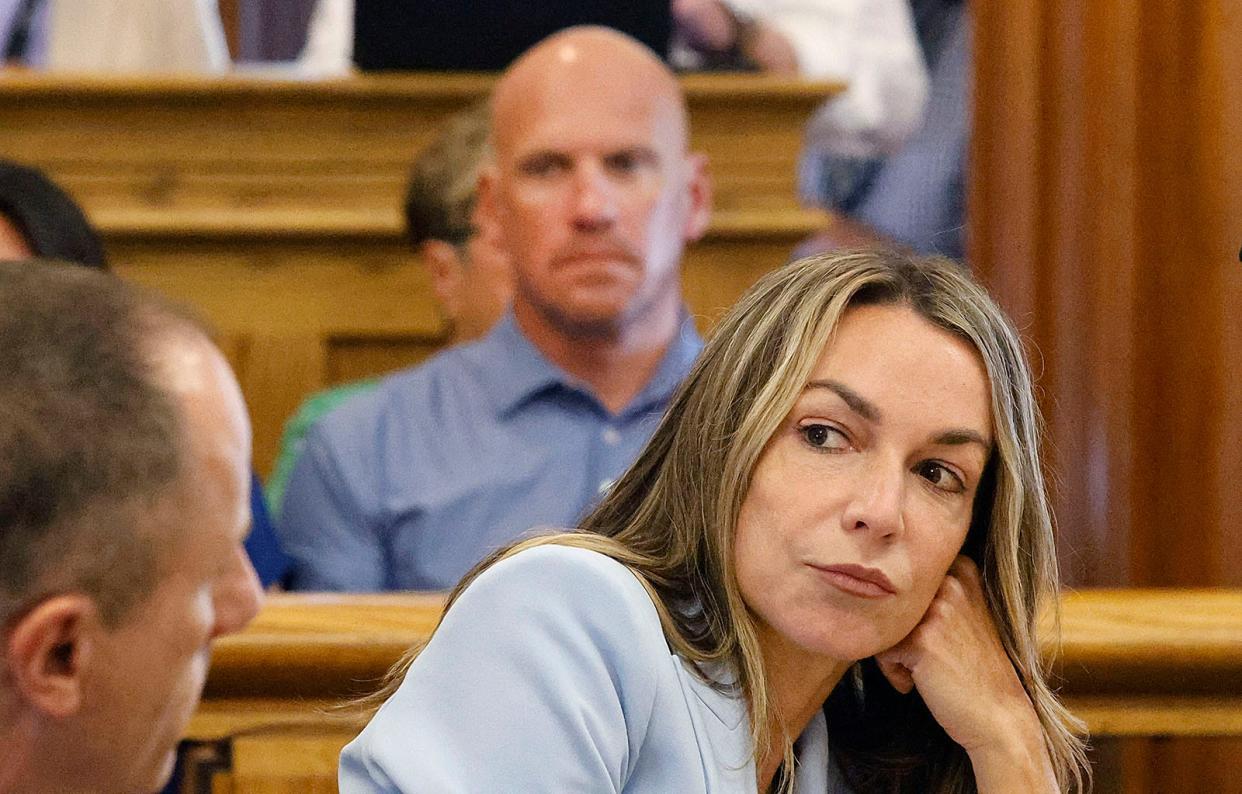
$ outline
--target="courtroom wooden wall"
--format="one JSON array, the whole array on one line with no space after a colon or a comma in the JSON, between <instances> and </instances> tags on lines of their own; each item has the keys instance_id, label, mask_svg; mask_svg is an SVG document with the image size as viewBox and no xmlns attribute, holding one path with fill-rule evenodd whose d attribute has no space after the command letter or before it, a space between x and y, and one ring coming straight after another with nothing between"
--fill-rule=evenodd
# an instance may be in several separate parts
<instances>
[{"instance_id":1,"label":"courtroom wooden wall","mask_svg":"<svg viewBox=\"0 0 1242 794\"><path fill-rule=\"evenodd\" d=\"M1236 0L1013 0L1007 3L975 4L977 53L976 118L972 183L972 254L978 270L1023 326L1038 352L1042 401L1053 442L1049 463L1058 480L1056 500L1066 578L1077 585L1242 585L1242 328L1242 267L1237 260L1242 237L1242 20ZM1132 743L1101 747L1101 791L1203 792L1242 791L1242 744L1220 740Z\"/></svg>"},{"instance_id":2,"label":"courtroom wooden wall","mask_svg":"<svg viewBox=\"0 0 1242 794\"><path fill-rule=\"evenodd\" d=\"M255 467L265 477L277 452L282 424L307 394L330 384L414 363L444 343L445 335L423 272L400 240L399 204L410 160L448 115L478 100L491 88L490 76L429 74L358 78L320 83L275 80L164 78L47 78L14 74L0 81L0 154L44 167L79 200L102 232L119 273L196 307L214 324L242 385L253 418ZM706 239L689 250L684 271L687 301L703 329L762 273L785 262L796 243L823 225L826 216L797 206L795 168L805 119L837 86L740 75L685 77L696 148L709 153L716 184L714 218Z\"/></svg>"}]
</instances>

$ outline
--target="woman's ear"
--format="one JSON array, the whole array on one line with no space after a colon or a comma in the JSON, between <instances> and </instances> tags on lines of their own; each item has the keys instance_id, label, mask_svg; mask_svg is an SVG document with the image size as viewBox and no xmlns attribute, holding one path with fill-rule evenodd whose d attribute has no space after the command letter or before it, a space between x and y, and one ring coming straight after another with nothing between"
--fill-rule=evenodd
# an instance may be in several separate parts
<instances>
[{"instance_id":1,"label":"woman's ear","mask_svg":"<svg viewBox=\"0 0 1242 794\"><path fill-rule=\"evenodd\" d=\"M21 617L5 639L4 648L6 664L17 698L27 706L53 718L64 718L74 714L82 707L85 672L92 661L94 633L100 625L98 610L91 599L81 594L66 594L51 597L41 602Z\"/></svg>"}]
</instances>

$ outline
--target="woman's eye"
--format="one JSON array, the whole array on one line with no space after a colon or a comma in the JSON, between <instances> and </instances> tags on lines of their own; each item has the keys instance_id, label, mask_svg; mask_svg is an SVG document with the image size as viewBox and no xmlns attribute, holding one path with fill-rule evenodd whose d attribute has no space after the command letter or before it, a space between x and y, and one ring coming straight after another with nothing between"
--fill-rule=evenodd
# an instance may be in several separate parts
<instances>
[{"instance_id":1,"label":"woman's eye","mask_svg":"<svg viewBox=\"0 0 1242 794\"><path fill-rule=\"evenodd\" d=\"M833 450L847 449L849 445L848 440L843 433L830 425L822 424L810 424L799 427L799 432L809 445L818 449Z\"/></svg>"},{"instance_id":2,"label":"woman's eye","mask_svg":"<svg viewBox=\"0 0 1242 794\"><path fill-rule=\"evenodd\" d=\"M954 493L961 493L965 491L965 485L961 478L947 466L935 461L925 461L916 466L916 472L934 486L942 490Z\"/></svg>"}]
</instances>

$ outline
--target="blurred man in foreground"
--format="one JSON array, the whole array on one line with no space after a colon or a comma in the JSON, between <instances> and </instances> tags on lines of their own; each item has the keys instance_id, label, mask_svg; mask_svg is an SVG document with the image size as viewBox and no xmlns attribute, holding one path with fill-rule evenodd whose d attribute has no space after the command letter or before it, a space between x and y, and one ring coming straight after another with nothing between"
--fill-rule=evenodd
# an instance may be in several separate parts
<instances>
[{"instance_id":1,"label":"blurred man in foreground","mask_svg":"<svg viewBox=\"0 0 1242 794\"><path fill-rule=\"evenodd\" d=\"M141 792L158 790L173 769L174 751L200 696L214 638L241 629L259 609L260 587L242 546L250 521L250 432L240 391L223 357L192 319L104 274L48 261L0 262L0 487L0 792Z\"/></svg>"},{"instance_id":2,"label":"blurred man in foreground","mask_svg":"<svg viewBox=\"0 0 1242 794\"><path fill-rule=\"evenodd\" d=\"M0 261L36 258L56 260L108 271L110 267L100 236L73 198L39 169L0 158ZM253 476L251 488L252 530L246 542L246 548L264 586L279 586L291 566L276 538L257 476Z\"/></svg>"}]
</instances>

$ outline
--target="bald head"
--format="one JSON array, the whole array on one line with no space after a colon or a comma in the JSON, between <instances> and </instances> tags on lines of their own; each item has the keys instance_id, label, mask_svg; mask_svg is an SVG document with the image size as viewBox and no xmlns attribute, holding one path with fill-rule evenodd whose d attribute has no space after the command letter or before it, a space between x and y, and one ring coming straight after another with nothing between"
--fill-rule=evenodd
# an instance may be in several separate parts
<instances>
[{"instance_id":1,"label":"bald head","mask_svg":"<svg viewBox=\"0 0 1242 794\"><path fill-rule=\"evenodd\" d=\"M513 313L524 334L545 352L560 350L557 363L573 372L577 356L601 346L661 349L676 331L681 306L680 263L684 246L702 236L710 215L711 190L705 157L688 152L687 111L677 79L652 52L627 36L602 27L571 28L544 40L516 61L498 82L492 98L493 156L479 184L479 220L481 228L492 228L511 258L514 280Z\"/></svg>"},{"instance_id":2,"label":"bald head","mask_svg":"<svg viewBox=\"0 0 1242 794\"><path fill-rule=\"evenodd\" d=\"M666 133L680 144L682 154L686 151L688 128L684 98L676 78L663 62L647 47L629 36L606 27L585 26L566 29L545 39L518 58L504 73L494 89L492 100L493 134L497 150L503 154L511 151L514 137L522 132L524 119L532 110L572 116L584 98L603 95L613 98L618 106L633 110L658 108L659 123L668 127Z\"/></svg>"}]
</instances>

